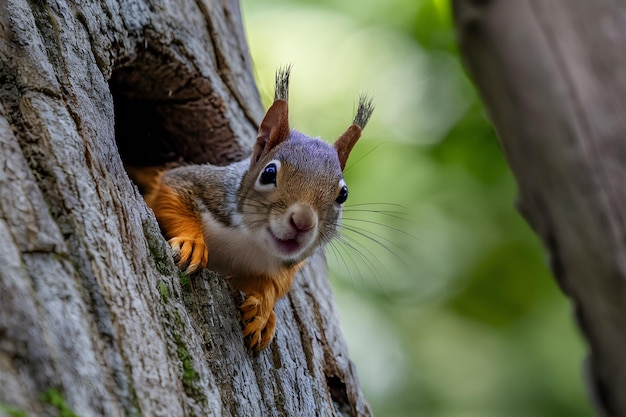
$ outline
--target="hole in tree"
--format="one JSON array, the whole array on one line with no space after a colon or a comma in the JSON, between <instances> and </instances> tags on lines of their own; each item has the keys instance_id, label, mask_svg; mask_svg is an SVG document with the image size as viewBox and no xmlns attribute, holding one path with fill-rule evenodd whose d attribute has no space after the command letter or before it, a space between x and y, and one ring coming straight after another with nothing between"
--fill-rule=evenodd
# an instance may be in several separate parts
<instances>
[{"instance_id":1,"label":"hole in tree","mask_svg":"<svg viewBox=\"0 0 626 417\"><path fill-rule=\"evenodd\" d=\"M166 48L140 45L135 58L115 69L110 80L110 87L114 100L116 123L116 141L124 165L140 167L169 164L200 163L208 162L219 165L242 159L245 153L233 139L233 133L225 114L226 107L221 97L217 95L209 80L198 73L197 69Z\"/></svg>"},{"instance_id":2,"label":"hole in tree","mask_svg":"<svg viewBox=\"0 0 626 417\"><path fill-rule=\"evenodd\" d=\"M335 409L339 415L344 416L353 416L352 408L349 401L348 396L347 389L346 385L340 377L333 375L326 377L327 386L328 386Z\"/></svg>"}]
</instances>

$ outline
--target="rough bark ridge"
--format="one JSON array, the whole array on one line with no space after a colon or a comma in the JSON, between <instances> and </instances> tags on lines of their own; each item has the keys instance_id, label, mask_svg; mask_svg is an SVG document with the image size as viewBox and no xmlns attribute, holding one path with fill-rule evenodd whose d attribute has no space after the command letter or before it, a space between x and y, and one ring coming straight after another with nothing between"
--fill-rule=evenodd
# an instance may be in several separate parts
<instances>
[{"instance_id":1,"label":"rough bark ridge","mask_svg":"<svg viewBox=\"0 0 626 417\"><path fill-rule=\"evenodd\" d=\"M226 163L248 156L263 111L253 80L237 2L201 0L162 1L132 0L82 1L60 0L4 0L0 2L0 229L4 244L0 245L0 417L22 410L30 416L56 415L60 397L78 416L161 416L370 415L340 331L322 256L317 256L297 279L291 294L277 304L278 327L275 342L258 356L245 350L237 307L242 298L222 278L206 271L190 281L178 275L154 218L126 174L123 164L157 164L173 161Z\"/></svg>"},{"instance_id":2,"label":"rough bark ridge","mask_svg":"<svg viewBox=\"0 0 626 417\"><path fill-rule=\"evenodd\" d=\"M604 416L626 416L626 360L624 354L626 343L626 152L626 55L623 50L626 43L626 4L608 0L570 0L478 1L456 0L454 8L461 46L468 67L483 97L519 186L520 209L550 251L553 270L564 292L572 299L579 324L589 343L588 379L597 410Z\"/></svg>"}]
</instances>

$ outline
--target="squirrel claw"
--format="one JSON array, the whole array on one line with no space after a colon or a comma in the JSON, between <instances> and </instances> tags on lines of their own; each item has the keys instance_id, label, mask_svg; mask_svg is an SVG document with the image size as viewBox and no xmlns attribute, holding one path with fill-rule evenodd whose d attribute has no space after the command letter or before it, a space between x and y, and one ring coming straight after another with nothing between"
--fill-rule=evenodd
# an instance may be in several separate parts
<instances>
[{"instance_id":1,"label":"squirrel claw","mask_svg":"<svg viewBox=\"0 0 626 417\"><path fill-rule=\"evenodd\" d=\"M248 296L239 308L242 316L242 320L244 325L243 334L247 339L247 344L249 348L259 351L265 348L270 342L275 334L276 322L276 317L274 311L263 309L261 300L255 296Z\"/></svg>"},{"instance_id":2,"label":"squirrel claw","mask_svg":"<svg viewBox=\"0 0 626 417\"><path fill-rule=\"evenodd\" d=\"M183 237L176 237L169 240L168 242L173 252L173 258L179 269L184 271L187 275L195 272L202 267L206 267L208 260L208 249L203 239L187 239Z\"/></svg>"},{"instance_id":3,"label":"squirrel claw","mask_svg":"<svg viewBox=\"0 0 626 417\"><path fill-rule=\"evenodd\" d=\"M174 262L178 264L180 260L181 256L181 242L177 239L170 239L168 242L172 251L173 258Z\"/></svg>"}]
</instances>

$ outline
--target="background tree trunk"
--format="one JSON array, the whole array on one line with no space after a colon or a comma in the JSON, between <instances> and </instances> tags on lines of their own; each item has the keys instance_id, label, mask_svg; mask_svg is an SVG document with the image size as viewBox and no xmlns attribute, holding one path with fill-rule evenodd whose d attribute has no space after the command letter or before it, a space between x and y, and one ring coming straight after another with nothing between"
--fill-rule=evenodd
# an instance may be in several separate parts
<instances>
[{"instance_id":1,"label":"background tree trunk","mask_svg":"<svg viewBox=\"0 0 626 417\"><path fill-rule=\"evenodd\" d=\"M339 328L323 257L315 257L297 278L291 293L277 304L277 335L270 347L256 356L245 349L237 305L243 298L219 276L206 271L190 280L179 276L153 216L125 172L123 163L142 165L184 161L226 163L248 156L263 111L253 79L237 1L185 0L176 1L116 0L107 1L1 0L0 5L0 234L4 238L0 248L0 417L21 409L31 416L53 415L64 401L78 416L191 416L370 415Z\"/></svg>"},{"instance_id":2,"label":"background tree trunk","mask_svg":"<svg viewBox=\"0 0 626 417\"><path fill-rule=\"evenodd\" d=\"M626 225L626 139L626 7L625 3L606 0L492 1L455 0L454 10L461 46L467 65L485 102L519 186L520 209L550 251L553 270L563 290L573 301L578 322L589 343L588 378L598 412L607 416L626 416Z\"/></svg>"}]
</instances>

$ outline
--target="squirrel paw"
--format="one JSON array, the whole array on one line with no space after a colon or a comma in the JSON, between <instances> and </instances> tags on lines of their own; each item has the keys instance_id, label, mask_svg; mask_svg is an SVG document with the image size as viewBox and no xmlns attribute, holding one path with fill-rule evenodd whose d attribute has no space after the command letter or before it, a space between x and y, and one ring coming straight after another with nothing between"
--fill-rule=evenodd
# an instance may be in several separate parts
<instances>
[{"instance_id":1,"label":"squirrel paw","mask_svg":"<svg viewBox=\"0 0 626 417\"><path fill-rule=\"evenodd\" d=\"M206 267L208 260L208 249L203 239L187 239L183 237L175 237L168 241L173 252L174 259L179 269L184 271L186 274L190 274L202 267Z\"/></svg>"},{"instance_id":2,"label":"squirrel paw","mask_svg":"<svg viewBox=\"0 0 626 417\"><path fill-rule=\"evenodd\" d=\"M239 308L241 313L244 326L243 335L248 338L247 344L249 348L259 351L265 348L272 339L275 333L276 323L276 317L273 309L266 309L262 308L262 302L255 296L248 296Z\"/></svg>"}]
</instances>

